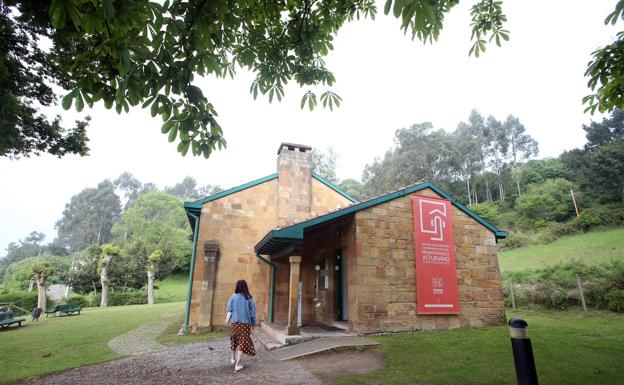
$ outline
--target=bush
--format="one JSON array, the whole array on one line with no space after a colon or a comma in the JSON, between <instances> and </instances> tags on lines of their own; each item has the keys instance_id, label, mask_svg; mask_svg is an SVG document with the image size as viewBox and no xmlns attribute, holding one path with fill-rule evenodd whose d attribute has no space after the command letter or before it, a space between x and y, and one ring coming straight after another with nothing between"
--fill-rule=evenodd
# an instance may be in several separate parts
<instances>
[{"instance_id":1,"label":"bush","mask_svg":"<svg viewBox=\"0 0 624 385\"><path fill-rule=\"evenodd\" d=\"M588 229L592 229L598 227L616 227L624 225L624 205L622 204L613 203L613 204L598 205L590 207L581 211L580 216L575 222L579 228Z\"/></svg>"},{"instance_id":2,"label":"bush","mask_svg":"<svg viewBox=\"0 0 624 385\"><path fill-rule=\"evenodd\" d=\"M27 312L23 311L16 307L12 309L15 315L20 315L29 314L37 305L38 296L36 291L31 292L14 290L5 290L0 291L0 303L12 303L26 310Z\"/></svg>"},{"instance_id":3,"label":"bush","mask_svg":"<svg viewBox=\"0 0 624 385\"><path fill-rule=\"evenodd\" d=\"M494 203L483 202L485 203L479 203L470 205L468 208L490 223L498 226L500 223L500 214L501 214L499 206Z\"/></svg>"},{"instance_id":4,"label":"bush","mask_svg":"<svg viewBox=\"0 0 624 385\"><path fill-rule=\"evenodd\" d=\"M65 302L69 304L73 304L77 307L82 307L80 308L88 307L90 304L86 296L85 295L77 294L72 294Z\"/></svg>"},{"instance_id":5,"label":"bush","mask_svg":"<svg viewBox=\"0 0 624 385\"><path fill-rule=\"evenodd\" d=\"M117 292L109 293L108 298L108 306L123 306L128 305L147 304L147 292L143 290L129 290L125 292ZM98 295L88 294L87 299L90 306L95 307L99 307L101 303L101 293L96 294Z\"/></svg>"},{"instance_id":6,"label":"bush","mask_svg":"<svg viewBox=\"0 0 624 385\"><path fill-rule=\"evenodd\" d=\"M507 303L509 303L509 285L513 285L516 304L533 304L545 306L549 308L561 310L580 305L580 297L577 286L576 275L581 279L587 306L599 309L605 309L616 312L624 312L624 261L613 261L609 263L598 265L590 265L575 261L535 270L527 270L516 272L507 272L502 276L506 282L504 293Z\"/></svg>"}]
</instances>

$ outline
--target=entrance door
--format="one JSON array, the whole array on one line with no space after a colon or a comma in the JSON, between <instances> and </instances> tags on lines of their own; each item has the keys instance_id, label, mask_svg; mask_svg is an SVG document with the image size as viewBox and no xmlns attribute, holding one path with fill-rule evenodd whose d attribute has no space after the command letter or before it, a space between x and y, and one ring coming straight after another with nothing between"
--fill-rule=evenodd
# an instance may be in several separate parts
<instances>
[{"instance_id":1,"label":"entrance door","mask_svg":"<svg viewBox=\"0 0 624 385\"><path fill-rule=\"evenodd\" d=\"M334 264L335 273L334 274L334 293L335 313L337 321L344 321L348 320L348 316L347 289L348 291L347 281L346 258L343 258L342 254L342 250L338 250L335 255Z\"/></svg>"}]
</instances>

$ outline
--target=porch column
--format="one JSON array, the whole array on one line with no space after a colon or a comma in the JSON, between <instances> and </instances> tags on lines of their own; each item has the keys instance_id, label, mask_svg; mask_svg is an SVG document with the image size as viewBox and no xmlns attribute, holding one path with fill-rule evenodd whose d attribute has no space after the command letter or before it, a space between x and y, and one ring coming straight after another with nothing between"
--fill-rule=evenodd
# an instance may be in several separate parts
<instances>
[{"instance_id":1,"label":"porch column","mask_svg":"<svg viewBox=\"0 0 624 385\"><path fill-rule=\"evenodd\" d=\"M298 288L300 277L300 265L302 258L301 256L289 256L290 268L290 280L289 293L288 324L285 331L286 335L297 335L301 333L297 324L298 302Z\"/></svg>"}]
</instances>

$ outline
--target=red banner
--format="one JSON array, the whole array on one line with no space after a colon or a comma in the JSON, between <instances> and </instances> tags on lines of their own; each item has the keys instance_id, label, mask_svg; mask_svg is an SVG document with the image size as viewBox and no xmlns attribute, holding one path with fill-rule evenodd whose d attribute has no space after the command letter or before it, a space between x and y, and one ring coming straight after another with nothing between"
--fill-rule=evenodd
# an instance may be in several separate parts
<instances>
[{"instance_id":1,"label":"red banner","mask_svg":"<svg viewBox=\"0 0 624 385\"><path fill-rule=\"evenodd\" d=\"M413 195L414 241L416 260L416 275L418 314L460 314L456 267L452 212L452 205L449 200Z\"/></svg>"}]
</instances>

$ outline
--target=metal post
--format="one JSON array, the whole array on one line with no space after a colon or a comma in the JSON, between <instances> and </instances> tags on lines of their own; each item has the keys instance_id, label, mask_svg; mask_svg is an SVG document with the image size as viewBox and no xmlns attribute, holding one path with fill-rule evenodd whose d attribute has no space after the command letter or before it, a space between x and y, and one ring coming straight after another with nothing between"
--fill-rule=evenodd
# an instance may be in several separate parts
<instances>
[{"instance_id":1,"label":"metal post","mask_svg":"<svg viewBox=\"0 0 624 385\"><path fill-rule=\"evenodd\" d=\"M509 328L518 384L519 385L538 385L538 382L531 342L528 336L527 326L528 326L527 322L520 318L512 318L509 322Z\"/></svg>"}]
</instances>

